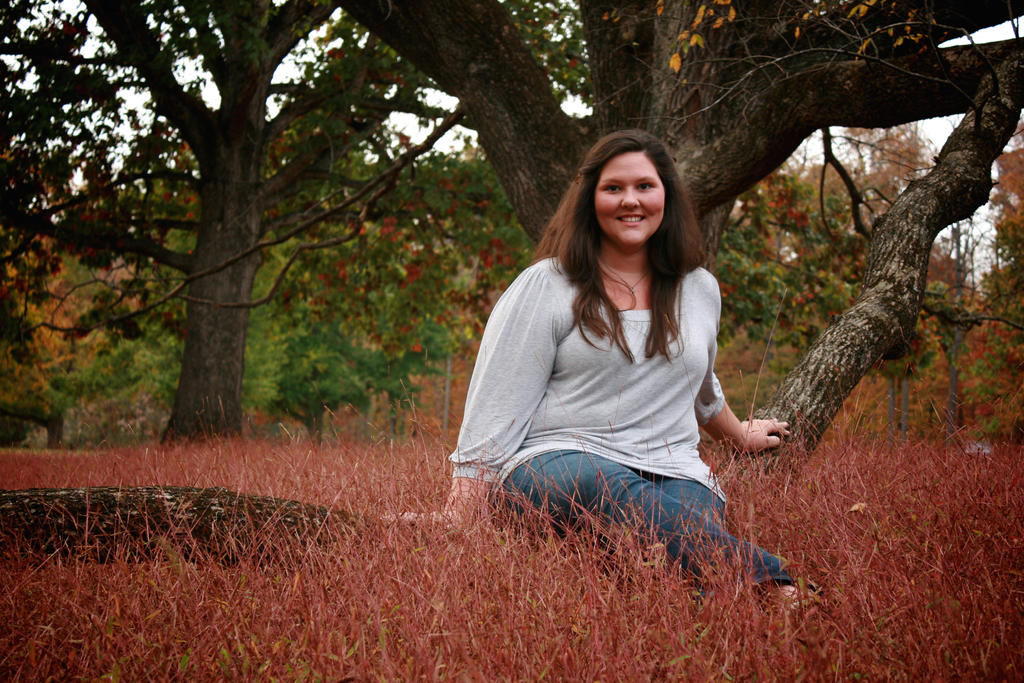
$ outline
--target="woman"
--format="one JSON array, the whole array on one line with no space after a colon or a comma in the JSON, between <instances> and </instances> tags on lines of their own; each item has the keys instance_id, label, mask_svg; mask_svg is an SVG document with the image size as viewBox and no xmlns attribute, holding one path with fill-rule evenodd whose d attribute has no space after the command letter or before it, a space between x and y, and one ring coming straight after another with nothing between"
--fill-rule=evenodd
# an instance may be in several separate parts
<instances>
[{"instance_id":1,"label":"woman","mask_svg":"<svg viewBox=\"0 0 1024 683\"><path fill-rule=\"evenodd\" d=\"M721 301L715 278L699 266L703 258L698 225L667 149L643 130L624 130L605 136L591 149L538 246L538 261L521 273L496 304L486 326L467 397L458 446L450 457L455 466L445 514L458 524L486 511L489 494L498 489L551 515L556 525L571 526L584 516L649 530L682 567L698 575L712 554L723 553L744 567L754 582L777 586L788 597L796 590L777 557L731 536L724 527L724 497L712 472L698 455L698 426L748 452L774 447L789 433L787 423L774 420L740 421L729 408L713 371Z\"/></svg>"}]
</instances>

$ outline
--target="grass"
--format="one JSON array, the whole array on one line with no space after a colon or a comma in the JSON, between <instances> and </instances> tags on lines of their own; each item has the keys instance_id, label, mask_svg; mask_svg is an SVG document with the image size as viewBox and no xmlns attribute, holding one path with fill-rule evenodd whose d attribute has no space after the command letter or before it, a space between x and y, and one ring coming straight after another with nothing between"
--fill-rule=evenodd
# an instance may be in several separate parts
<instances>
[{"instance_id":1,"label":"grass","mask_svg":"<svg viewBox=\"0 0 1024 683\"><path fill-rule=\"evenodd\" d=\"M826 586L823 599L802 612L792 613L723 575L714 579L713 593L699 604L690 597L694 586L641 548L608 555L586 534L563 539L490 524L463 531L381 522L358 535L340 536L324 546L293 545L274 563L254 555L232 565L183 560L171 551L150 561L98 564L72 558L24 556L14 547L0 553L0 678L7 680L83 679L488 680L690 680L959 679L1020 680L1024 673L1024 461L1019 448L1001 447L984 456L928 444L894 445L834 440L798 469L764 472L732 462L720 462L734 532L785 557L795 574ZM64 453L0 452L0 485L7 488L125 485L217 486L335 506L373 516L438 509L448 486L443 445L422 440L413 443L314 447L307 444L228 441L197 445Z\"/></svg>"}]
</instances>

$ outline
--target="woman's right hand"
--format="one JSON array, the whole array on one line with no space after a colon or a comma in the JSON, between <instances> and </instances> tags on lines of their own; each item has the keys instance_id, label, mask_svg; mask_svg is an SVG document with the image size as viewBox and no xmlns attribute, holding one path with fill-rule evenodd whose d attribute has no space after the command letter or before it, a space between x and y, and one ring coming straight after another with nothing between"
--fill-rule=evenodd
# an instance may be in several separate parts
<instances>
[{"instance_id":1,"label":"woman's right hand","mask_svg":"<svg viewBox=\"0 0 1024 683\"><path fill-rule=\"evenodd\" d=\"M740 447L742 451L753 452L774 448L780 445L784 438L791 435L788 422L772 419L753 419L741 422L743 437Z\"/></svg>"},{"instance_id":2,"label":"woman's right hand","mask_svg":"<svg viewBox=\"0 0 1024 683\"><path fill-rule=\"evenodd\" d=\"M464 477L454 477L442 515L452 526L466 526L487 516L487 497L492 485L490 482Z\"/></svg>"}]
</instances>

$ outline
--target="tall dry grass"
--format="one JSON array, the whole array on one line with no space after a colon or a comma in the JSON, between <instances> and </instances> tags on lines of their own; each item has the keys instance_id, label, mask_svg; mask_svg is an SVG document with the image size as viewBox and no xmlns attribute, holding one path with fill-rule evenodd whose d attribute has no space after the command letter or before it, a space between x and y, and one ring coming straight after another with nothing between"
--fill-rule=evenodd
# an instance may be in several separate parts
<instances>
[{"instance_id":1,"label":"tall dry grass","mask_svg":"<svg viewBox=\"0 0 1024 683\"><path fill-rule=\"evenodd\" d=\"M324 545L290 546L272 563L254 555L228 567L204 560L185 561L172 552L148 561L98 564L72 558L22 556L10 548L0 559L0 678L5 680L84 679L488 680L811 679L1021 679L1024 674L1024 464L1021 451L1006 446L984 456L927 444L895 446L836 440L797 470L770 472L721 462L733 531L787 558L795 574L825 585L823 599L801 612L790 611L724 576L712 580L712 593L701 602L693 600L693 584L642 551L608 554L586 535L564 538L486 524L466 531L382 522ZM439 508L447 487L445 452L438 443L420 441L410 445L340 446L234 442L79 453L0 452L0 487L9 488L126 485L216 486L340 507L375 517Z\"/></svg>"}]
</instances>

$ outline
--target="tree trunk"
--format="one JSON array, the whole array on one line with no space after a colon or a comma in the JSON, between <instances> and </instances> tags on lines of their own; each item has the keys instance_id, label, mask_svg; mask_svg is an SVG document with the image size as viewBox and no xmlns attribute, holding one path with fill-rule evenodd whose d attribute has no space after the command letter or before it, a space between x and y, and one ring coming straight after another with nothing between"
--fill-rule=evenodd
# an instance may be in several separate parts
<instances>
[{"instance_id":1,"label":"tree trunk","mask_svg":"<svg viewBox=\"0 0 1024 683\"><path fill-rule=\"evenodd\" d=\"M338 534L357 532L364 527L363 519L343 511L270 497L240 494L221 488L159 487L119 488L114 486L73 489L35 489L0 492L0 554L32 552L82 556L101 561L161 556L192 558L205 557L221 562L232 562L245 558L266 559L287 549L286 541L327 543Z\"/></svg>"},{"instance_id":2,"label":"tree trunk","mask_svg":"<svg viewBox=\"0 0 1024 683\"><path fill-rule=\"evenodd\" d=\"M900 384L901 388L901 409L899 425L899 433L901 441L907 441L909 430L909 385L910 383L909 374L904 374Z\"/></svg>"},{"instance_id":3,"label":"tree trunk","mask_svg":"<svg viewBox=\"0 0 1024 683\"><path fill-rule=\"evenodd\" d=\"M704 266L712 272L715 271L718 249L723 232L727 226L732 208L733 202L729 201L703 214L700 218L705 254Z\"/></svg>"},{"instance_id":4,"label":"tree trunk","mask_svg":"<svg viewBox=\"0 0 1024 683\"><path fill-rule=\"evenodd\" d=\"M965 333L964 326L955 322L951 344L946 350L949 377L946 412L946 439L951 442L957 433L959 422L959 361ZM957 223L952 226L952 241L954 265L951 303L955 311L960 306L966 278L966 258L961 225Z\"/></svg>"},{"instance_id":5,"label":"tree trunk","mask_svg":"<svg viewBox=\"0 0 1024 683\"><path fill-rule=\"evenodd\" d=\"M467 124L476 130L490 162L496 172L526 233L536 241L557 205L560 191L570 180L590 139L589 132L564 113L551 93L550 82L512 22L507 10L498 3L475 0L416 0L403 3L342 1L343 8L458 99L467 112Z\"/></svg>"},{"instance_id":6,"label":"tree trunk","mask_svg":"<svg viewBox=\"0 0 1024 683\"><path fill-rule=\"evenodd\" d=\"M938 233L949 224L968 217L987 200L991 185L991 166L1013 133L1024 101L1024 75L1020 56L1011 56L996 67L997 78L985 78L975 97L976 108L968 113L943 147L934 169L925 177L912 183L875 225L869 246L862 291L850 309L841 314L817 339L759 414L779 416L795 425L796 449L812 450L850 392L882 355L898 351L912 338L924 293L930 248Z\"/></svg>"},{"instance_id":7,"label":"tree trunk","mask_svg":"<svg viewBox=\"0 0 1024 683\"><path fill-rule=\"evenodd\" d=\"M47 449L58 449L63 447L64 418L64 414L56 414L48 417L45 425L47 436Z\"/></svg>"},{"instance_id":8,"label":"tree trunk","mask_svg":"<svg viewBox=\"0 0 1024 683\"><path fill-rule=\"evenodd\" d=\"M190 302L187 309L186 335L180 377L171 414L163 440L209 435L240 434L242 423L241 395L248 314L248 309L226 309L210 304ZM193 296L216 301L243 301L249 298L255 267L225 269L223 274L194 285L190 290Z\"/></svg>"},{"instance_id":9,"label":"tree trunk","mask_svg":"<svg viewBox=\"0 0 1024 683\"><path fill-rule=\"evenodd\" d=\"M194 281L190 286L186 317L186 332L180 377L170 418L164 436L165 440L200 436L238 434L242 427L242 386L249 307L231 305L249 301L260 257L253 254ZM257 242L260 234L261 205L257 200L258 159L251 158L258 153L246 146L231 155L202 193L202 225L195 249L197 273L220 267Z\"/></svg>"}]
</instances>

